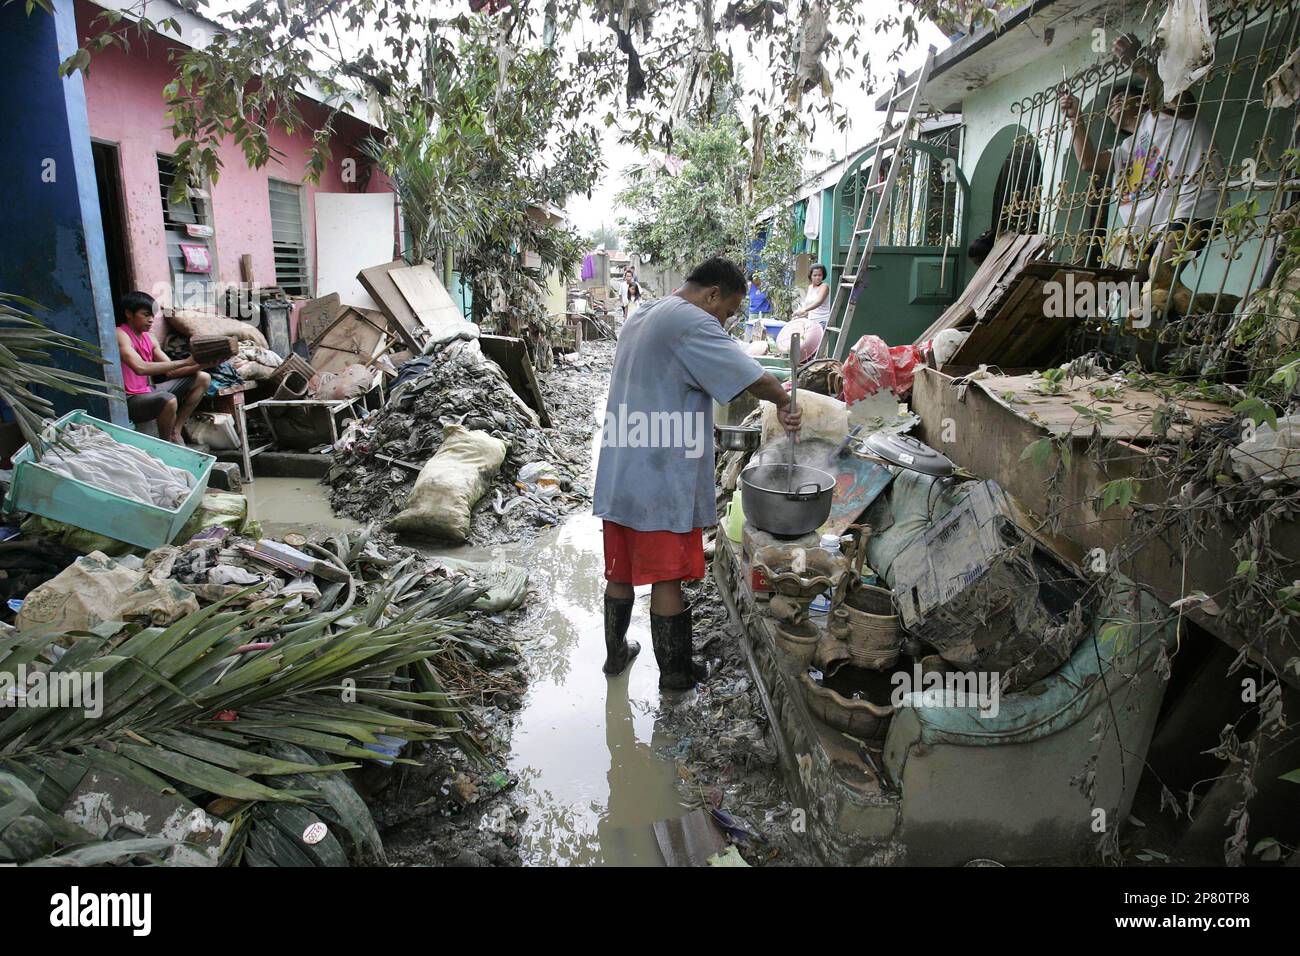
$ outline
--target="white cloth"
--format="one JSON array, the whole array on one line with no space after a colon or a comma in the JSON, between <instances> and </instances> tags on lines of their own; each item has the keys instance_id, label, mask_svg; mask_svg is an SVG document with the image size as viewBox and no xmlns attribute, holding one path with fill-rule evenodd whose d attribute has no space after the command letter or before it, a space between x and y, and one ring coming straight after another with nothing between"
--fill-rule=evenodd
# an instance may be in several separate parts
<instances>
[{"instance_id":1,"label":"white cloth","mask_svg":"<svg viewBox=\"0 0 1300 956\"><path fill-rule=\"evenodd\" d=\"M820 194L815 194L807 203L804 225L804 237L809 240L819 240L821 227L821 207Z\"/></svg>"},{"instance_id":2,"label":"white cloth","mask_svg":"<svg viewBox=\"0 0 1300 956\"><path fill-rule=\"evenodd\" d=\"M73 423L65 426L60 435L65 444L50 444L36 465L101 489L169 510L175 510L186 500L195 483L194 477L186 471L169 466L138 448L118 442L106 432L92 426Z\"/></svg>"},{"instance_id":3,"label":"white cloth","mask_svg":"<svg viewBox=\"0 0 1300 956\"><path fill-rule=\"evenodd\" d=\"M1160 113L1146 112L1140 117L1135 133L1116 146L1112 154L1113 186L1117 204L1115 227L1141 233L1159 233L1174 219L1214 218L1217 208L1218 189L1213 185L1219 178L1215 169L1206 170L1206 184L1199 187L1199 176L1207 162L1218 163L1208 158L1212 144L1212 134L1207 123Z\"/></svg>"},{"instance_id":4,"label":"white cloth","mask_svg":"<svg viewBox=\"0 0 1300 956\"><path fill-rule=\"evenodd\" d=\"M1204 78L1213 66L1215 55L1215 40L1210 25L1206 0L1171 0L1157 28L1157 35L1163 42L1157 66L1166 99L1171 100Z\"/></svg>"}]
</instances>

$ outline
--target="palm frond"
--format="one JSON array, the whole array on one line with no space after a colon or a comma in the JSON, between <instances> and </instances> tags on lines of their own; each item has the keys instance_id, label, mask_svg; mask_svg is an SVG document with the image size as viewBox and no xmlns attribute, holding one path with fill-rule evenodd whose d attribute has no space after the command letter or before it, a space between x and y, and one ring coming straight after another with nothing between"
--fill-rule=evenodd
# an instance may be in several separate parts
<instances>
[{"instance_id":1,"label":"palm frond","mask_svg":"<svg viewBox=\"0 0 1300 956\"><path fill-rule=\"evenodd\" d=\"M225 863L336 865L355 857L383 860L382 844L365 803L352 787L346 774L368 762L392 759L365 746L388 734L412 741L453 741L475 757L478 751L437 671L439 660L462 655L459 614L484 592L469 579L428 579L400 562L381 570L381 583L357 603L355 587L329 589L316 609L235 609L239 594L163 627L142 628L115 647L89 634L70 638L71 648L49 666L50 674L92 675L102 682L103 711L94 717L80 710L24 708L0 710L0 862L72 865L92 860L111 862L162 853L165 848L137 841L91 850L99 841L58 817L58 811L87 770L98 769L125 777L157 793L173 792L194 808L204 807L231 823L221 858ZM19 666L48 661L50 647L66 635L28 640L0 635L0 672L17 675ZM367 535L337 536L323 552L357 571ZM329 835L310 846L300 838L308 824L326 822ZM246 644L268 642L272 646L243 653Z\"/></svg>"}]
</instances>

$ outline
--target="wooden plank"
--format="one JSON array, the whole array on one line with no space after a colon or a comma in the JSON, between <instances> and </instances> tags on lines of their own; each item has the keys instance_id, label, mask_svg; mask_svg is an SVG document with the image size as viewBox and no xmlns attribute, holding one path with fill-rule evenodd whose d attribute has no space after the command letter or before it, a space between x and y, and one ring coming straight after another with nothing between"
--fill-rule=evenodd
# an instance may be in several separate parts
<instances>
[{"instance_id":1,"label":"wooden plank","mask_svg":"<svg viewBox=\"0 0 1300 956\"><path fill-rule=\"evenodd\" d=\"M1023 301L1020 306L1025 316L1004 350L1004 360L1009 367L1038 367L1059 364L1067 358L1065 350L1071 336L1083 319L1068 314L1048 315L1047 302L1051 294L1050 284L1064 285L1073 269L1057 269L1046 282L1038 285L1031 298Z\"/></svg>"},{"instance_id":2,"label":"wooden plank","mask_svg":"<svg viewBox=\"0 0 1300 956\"><path fill-rule=\"evenodd\" d=\"M305 302L299 310L297 325L297 340L311 344L337 319L342 307L337 292Z\"/></svg>"},{"instance_id":3,"label":"wooden plank","mask_svg":"<svg viewBox=\"0 0 1300 956\"><path fill-rule=\"evenodd\" d=\"M1046 237L1040 235L1022 236L1024 241L999 278L984 294L976 299L973 307L977 317L982 319L997 309L1011 289L1019 280L1027 264L1036 257L1046 244Z\"/></svg>"},{"instance_id":4,"label":"wooden plank","mask_svg":"<svg viewBox=\"0 0 1300 956\"><path fill-rule=\"evenodd\" d=\"M339 373L352 364L371 365L381 352L388 338L388 324L382 313L347 307L335 321L310 347L310 358L313 368L322 375L328 372Z\"/></svg>"},{"instance_id":5,"label":"wooden plank","mask_svg":"<svg viewBox=\"0 0 1300 956\"><path fill-rule=\"evenodd\" d=\"M1068 315L1048 316L1045 305L1050 293L1049 282L1068 289L1072 276L1075 287L1094 282L1123 282L1133 278L1132 270L1096 269L1040 261L1026 263L1019 267L1019 280L1009 294L976 324L968 338L945 368L985 365L995 365L1001 368L1039 368L1051 364L1058 364L1066 358L1062 351L1069 334L1083 318Z\"/></svg>"},{"instance_id":6,"label":"wooden plank","mask_svg":"<svg viewBox=\"0 0 1300 956\"><path fill-rule=\"evenodd\" d=\"M511 387L522 400L538 414L541 425L548 428L553 427L525 345L523 339L507 336L481 335L478 340L483 354L500 366L506 375Z\"/></svg>"},{"instance_id":7,"label":"wooden plank","mask_svg":"<svg viewBox=\"0 0 1300 956\"><path fill-rule=\"evenodd\" d=\"M1000 366L1005 361L1010 361L1003 354L1003 347L1010 337L1020 315L1018 307L1022 300L1030 297L1035 286L1041 287L1041 280L1028 278L1018 283L1007 299L1007 312L1001 312L978 322L952 359L954 363L974 365L984 364Z\"/></svg>"},{"instance_id":8,"label":"wooden plank","mask_svg":"<svg viewBox=\"0 0 1300 956\"><path fill-rule=\"evenodd\" d=\"M431 264L425 264L392 270L389 274L420 323L437 341L448 337L448 333L468 325L460 309L439 280Z\"/></svg>"},{"instance_id":9,"label":"wooden plank","mask_svg":"<svg viewBox=\"0 0 1300 956\"><path fill-rule=\"evenodd\" d=\"M975 316L974 305L1001 277L1009 265L1023 248L1028 236L1005 233L996 238L992 250L958 297L928 329L916 340L917 344L933 339L938 332L952 328L962 328L968 325Z\"/></svg>"},{"instance_id":10,"label":"wooden plank","mask_svg":"<svg viewBox=\"0 0 1300 956\"><path fill-rule=\"evenodd\" d=\"M401 258L392 262L363 269L358 275L358 280L379 306L380 310L392 321L394 330L405 346L414 354L421 354L423 343L428 334L390 274L395 270L408 268L408 264Z\"/></svg>"}]
</instances>

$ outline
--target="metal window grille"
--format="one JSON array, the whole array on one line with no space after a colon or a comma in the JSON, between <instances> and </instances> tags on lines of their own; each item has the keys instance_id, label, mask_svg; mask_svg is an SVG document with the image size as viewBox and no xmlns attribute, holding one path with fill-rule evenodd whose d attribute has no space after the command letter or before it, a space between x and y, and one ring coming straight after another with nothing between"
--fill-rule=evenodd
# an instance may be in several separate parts
<instances>
[{"instance_id":1,"label":"metal window grille","mask_svg":"<svg viewBox=\"0 0 1300 956\"><path fill-rule=\"evenodd\" d=\"M878 244L882 246L953 246L960 240L961 218L961 195L954 174L959 159L962 131L960 124L922 133L919 141L934 147L939 155L917 149L909 149L894 153L893 161L901 162L893 193L886 198L877 193L865 194L871 159L862 163L842 192L839 220L839 246L847 247L857 209L864 198L878 208L871 215L880 215L882 206L886 220Z\"/></svg>"},{"instance_id":2,"label":"metal window grille","mask_svg":"<svg viewBox=\"0 0 1300 956\"><path fill-rule=\"evenodd\" d=\"M1225 0L1212 8L1211 29L1217 44L1213 68L1187 91L1174 118L1208 129L1213 147L1199 164L1191 158L1195 150L1169 151L1175 124L1166 124L1169 143L1155 143L1165 158L1138 197L1168 189L1175 207L1198 209L1204 246L1175 255L1176 285L1186 287L1187 310L1167 313L1157 336L1179 345L1188 361L1204 362L1220 344L1239 300L1268 283L1279 240L1296 213L1291 208L1300 189L1295 160L1297 114L1286 98L1271 95L1269 79L1286 64L1295 65L1300 27L1300 0ZM1090 176L1075 158L1072 143L1074 124L1064 116L1058 99L1064 91L1078 98L1082 111L1077 120L1098 151L1116 149L1128 137L1105 115L1108 97L1133 79L1131 69L1109 56L1057 84L1029 95L1010 106L1018 131L1010 159L1009 188L997 230L1027 231L1026 224L1049 236L1049 258L1080 265L1136 266L1166 233L1171 221L1159 217L1158 203L1150 202L1145 219L1136 215L1123 233L1116 218L1122 198L1134 196L1108 168ZM1157 9L1139 36L1145 43L1153 36Z\"/></svg>"},{"instance_id":3,"label":"metal window grille","mask_svg":"<svg viewBox=\"0 0 1300 956\"><path fill-rule=\"evenodd\" d=\"M309 295L310 283L308 272L302 204L302 186L268 179L268 189L277 285L286 293L292 295Z\"/></svg>"}]
</instances>

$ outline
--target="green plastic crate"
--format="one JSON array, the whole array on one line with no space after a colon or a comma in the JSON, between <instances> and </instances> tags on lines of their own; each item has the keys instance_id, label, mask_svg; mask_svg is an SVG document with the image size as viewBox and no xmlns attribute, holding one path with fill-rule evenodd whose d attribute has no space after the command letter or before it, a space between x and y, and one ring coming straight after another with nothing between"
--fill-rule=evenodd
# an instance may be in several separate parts
<instances>
[{"instance_id":1,"label":"green plastic crate","mask_svg":"<svg viewBox=\"0 0 1300 956\"><path fill-rule=\"evenodd\" d=\"M166 464L189 472L197 479L191 493L177 510L172 511L119 495L55 473L37 465L30 446L26 445L13 455L13 475L3 510L27 512L69 524L144 548L156 548L171 542L193 514L205 494L214 457L92 417L83 410L75 410L55 421L54 428L59 431L69 423L83 423L98 427L123 444L134 446Z\"/></svg>"},{"instance_id":2,"label":"green plastic crate","mask_svg":"<svg viewBox=\"0 0 1300 956\"><path fill-rule=\"evenodd\" d=\"M789 357L759 356L757 360L764 369L772 374L779 380L783 382L789 381L791 373Z\"/></svg>"}]
</instances>

